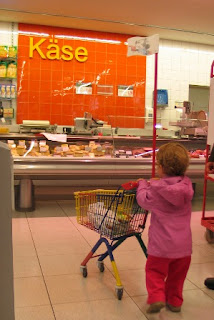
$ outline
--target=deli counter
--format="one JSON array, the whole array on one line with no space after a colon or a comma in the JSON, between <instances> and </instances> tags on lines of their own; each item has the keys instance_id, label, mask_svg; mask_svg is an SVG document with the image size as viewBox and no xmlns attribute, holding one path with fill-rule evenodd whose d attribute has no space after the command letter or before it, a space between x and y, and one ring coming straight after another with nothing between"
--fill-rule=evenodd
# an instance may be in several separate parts
<instances>
[{"instance_id":1,"label":"deli counter","mask_svg":"<svg viewBox=\"0 0 214 320\"><path fill-rule=\"evenodd\" d=\"M14 179L20 184L16 188L16 208L22 211L27 211L34 208L32 201L34 194L34 183L45 180L52 181L55 186L58 180L65 181L74 187L77 180L81 182L82 186L86 185L92 187L97 185L97 180L102 187L117 185L125 181L134 180L140 177L147 178L151 178L152 164L152 138L133 137L75 136L67 136L67 142L65 143L47 140L42 134L38 135L9 134L7 135L1 135L0 140L8 144L13 155L14 167ZM206 145L206 139L176 139L175 141L183 144L187 149L190 155L190 165L187 172L192 181L203 178L205 161L204 152ZM169 139L157 139L156 143L157 148L161 145L170 141Z\"/></svg>"},{"instance_id":2,"label":"deli counter","mask_svg":"<svg viewBox=\"0 0 214 320\"><path fill-rule=\"evenodd\" d=\"M84 179L82 180L91 178L96 179L108 178L113 180L118 178L131 179L139 178L141 176L148 178L151 176L152 164L152 139L136 137L114 137L114 141L109 137L96 137L68 136L66 143L55 142L46 140L44 142L44 137L20 136L16 137L10 140L22 141L26 141L26 146L23 146L22 150L29 150L31 142L35 137L40 147L40 152L34 154L32 151L26 155L14 155L14 171L15 179L21 179L24 177L29 177L36 180L48 179L52 180L57 179ZM189 150L190 156L190 164L188 173L191 178L201 178L203 174L205 159L203 153L206 147L206 140L202 139L190 140L177 140L176 141L183 144ZM172 140L166 139L157 139L156 143L157 147Z\"/></svg>"}]
</instances>

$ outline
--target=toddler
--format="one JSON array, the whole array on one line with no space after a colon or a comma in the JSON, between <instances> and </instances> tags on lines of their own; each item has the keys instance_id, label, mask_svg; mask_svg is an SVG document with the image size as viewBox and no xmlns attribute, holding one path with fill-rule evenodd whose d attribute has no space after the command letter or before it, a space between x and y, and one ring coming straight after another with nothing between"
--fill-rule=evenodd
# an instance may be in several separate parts
<instances>
[{"instance_id":1,"label":"toddler","mask_svg":"<svg viewBox=\"0 0 214 320\"><path fill-rule=\"evenodd\" d=\"M192 249L192 241L190 225L191 215L191 202L193 195L193 190L191 180L185 174L187 168L189 164L189 157L186 149L178 143L173 142L162 145L156 155L157 172L160 179L152 179L148 181L142 179L138 181L137 196L136 194L138 204L143 208L151 211L151 220L149 230L148 253L148 257L146 265L146 285L148 293L148 301L149 306L146 312L151 313L159 312L165 306L173 312L180 312L183 300L182 293L183 289L183 285L190 265Z\"/></svg>"}]
</instances>

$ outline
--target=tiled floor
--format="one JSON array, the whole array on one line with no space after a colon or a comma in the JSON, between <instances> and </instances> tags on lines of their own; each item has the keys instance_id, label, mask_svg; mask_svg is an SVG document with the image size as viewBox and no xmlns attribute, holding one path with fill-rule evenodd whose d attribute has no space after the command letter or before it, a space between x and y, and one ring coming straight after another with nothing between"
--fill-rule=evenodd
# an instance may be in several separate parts
<instances>
[{"instance_id":1,"label":"tiled floor","mask_svg":"<svg viewBox=\"0 0 214 320\"><path fill-rule=\"evenodd\" d=\"M124 287L124 295L121 301L117 300L114 293L115 283L110 262L106 260L104 273L100 273L97 268L95 259L88 263L88 278L82 278L79 267L81 262L89 251L91 247L99 237L96 233L77 224L75 216L74 201L42 201L36 203L36 210L32 213L13 212L14 279L15 293L15 310L16 320L80 320L85 319L120 320L142 320L147 319L154 320L158 319L165 320L171 319L198 320L204 319L209 320L214 320L214 291L205 288L204 283L205 277L214 276L214 246L207 243L204 237L205 228L200 225L201 211L193 212L192 217L193 247L192 263L184 286L184 302L181 313L174 314L164 308L159 314L153 315L146 314L146 302L147 294L145 286L145 275L144 270L146 259L140 247L135 239L131 238L125 241L115 252L115 258ZM149 223L147 223L147 227L143 235L143 238L147 244L147 231ZM196 200L193 204L193 210L200 210L199 206Z\"/></svg>"}]
</instances>

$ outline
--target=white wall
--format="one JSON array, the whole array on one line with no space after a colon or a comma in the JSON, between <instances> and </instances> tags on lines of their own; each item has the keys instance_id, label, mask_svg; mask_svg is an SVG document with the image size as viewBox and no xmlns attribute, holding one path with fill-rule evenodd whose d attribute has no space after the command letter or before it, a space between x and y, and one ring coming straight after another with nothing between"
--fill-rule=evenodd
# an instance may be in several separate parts
<instances>
[{"instance_id":1,"label":"white wall","mask_svg":"<svg viewBox=\"0 0 214 320\"><path fill-rule=\"evenodd\" d=\"M178 112L174 108L176 101L185 101L189 99L189 84L196 85L210 85L210 74L211 64L214 59L214 46L174 41L164 40L160 40L160 44L158 58L158 89L168 89L169 106L164 109L159 109L157 115L163 119L161 123L168 128L168 121L175 121L178 116ZM152 98L154 87L154 56L147 56L147 71L146 94L146 108L152 108Z\"/></svg>"},{"instance_id":2,"label":"white wall","mask_svg":"<svg viewBox=\"0 0 214 320\"><path fill-rule=\"evenodd\" d=\"M17 23L5 22L1 22L0 20L0 45L13 46L11 45L17 46L18 40L18 25Z\"/></svg>"}]
</instances>

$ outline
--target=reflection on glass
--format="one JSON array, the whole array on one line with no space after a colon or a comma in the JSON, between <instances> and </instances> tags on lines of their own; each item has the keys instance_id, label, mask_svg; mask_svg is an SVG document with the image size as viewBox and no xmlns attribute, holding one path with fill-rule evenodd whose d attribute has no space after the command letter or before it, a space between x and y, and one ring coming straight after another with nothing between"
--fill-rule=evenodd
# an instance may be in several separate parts
<instances>
[{"instance_id":1,"label":"reflection on glass","mask_svg":"<svg viewBox=\"0 0 214 320\"><path fill-rule=\"evenodd\" d=\"M134 86L132 85L126 86L128 85L118 85L118 96L123 97L131 97L135 96L133 94L133 90Z\"/></svg>"},{"instance_id":2,"label":"reflection on glass","mask_svg":"<svg viewBox=\"0 0 214 320\"><path fill-rule=\"evenodd\" d=\"M87 83L77 82L76 85L76 94L80 94L91 95L92 93L92 84L91 82Z\"/></svg>"}]
</instances>

